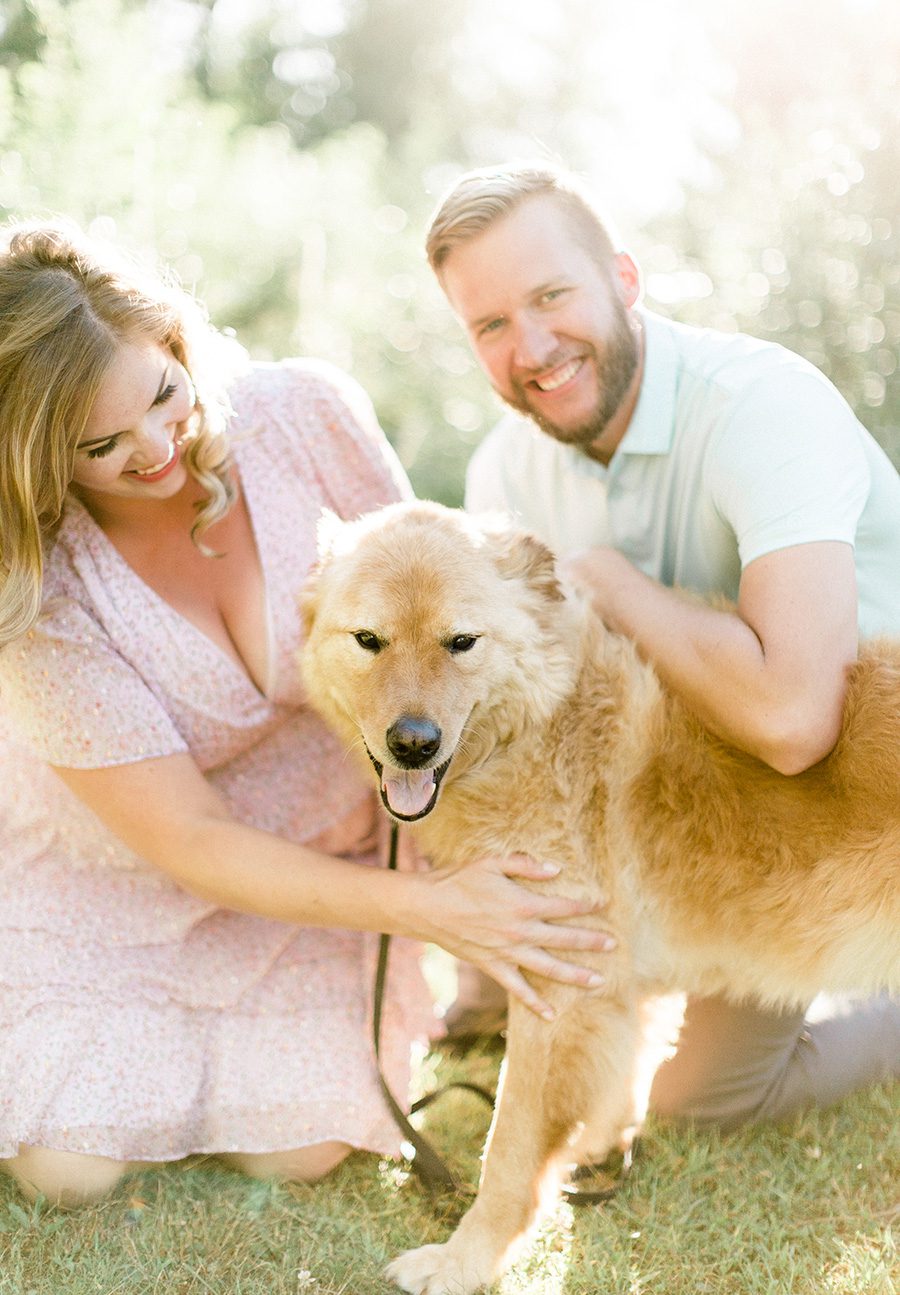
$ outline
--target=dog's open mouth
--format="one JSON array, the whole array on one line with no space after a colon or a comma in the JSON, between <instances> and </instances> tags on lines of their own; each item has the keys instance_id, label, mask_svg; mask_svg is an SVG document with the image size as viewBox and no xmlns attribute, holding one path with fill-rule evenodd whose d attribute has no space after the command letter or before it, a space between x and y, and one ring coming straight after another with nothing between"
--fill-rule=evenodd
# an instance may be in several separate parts
<instances>
[{"instance_id":1,"label":"dog's open mouth","mask_svg":"<svg viewBox=\"0 0 900 1295\"><path fill-rule=\"evenodd\" d=\"M436 805L441 782L452 760L452 755L441 765L435 768L402 770L394 769L386 776L384 764L377 760L366 745L367 753L379 777L381 800L388 812L395 818L402 821L415 821L426 816Z\"/></svg>"}]
</instances>

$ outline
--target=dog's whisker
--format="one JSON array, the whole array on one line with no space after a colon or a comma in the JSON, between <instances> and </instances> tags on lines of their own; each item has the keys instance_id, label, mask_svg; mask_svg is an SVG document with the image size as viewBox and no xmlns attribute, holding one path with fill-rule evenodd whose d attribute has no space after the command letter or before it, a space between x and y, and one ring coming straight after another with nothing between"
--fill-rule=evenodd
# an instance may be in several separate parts
<instances>
[{"instance_id":1,"label":"dog's whisker","mask_svg":"<svg viewBox=\"0 0 900 1295\"><path fill-rule=\"evenodd\" d=\"M345 762L353 763L358 765L359 761L358 756L360 749L365 750L365 743L360 733L347 743L343 754Z\"/></svg>"}]
</instances>

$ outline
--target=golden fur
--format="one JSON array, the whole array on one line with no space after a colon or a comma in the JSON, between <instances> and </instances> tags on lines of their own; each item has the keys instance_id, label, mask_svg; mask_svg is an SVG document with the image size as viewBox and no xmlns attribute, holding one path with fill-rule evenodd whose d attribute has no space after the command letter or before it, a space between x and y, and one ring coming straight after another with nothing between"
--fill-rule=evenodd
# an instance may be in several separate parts
<instances>
[{"instance_id":1,"label":"golden fur","mask_svg":"<svg viewBox=\"0 0 900 1295\"><path fill-rule=\"evenodd\" d=\"M522 852L562 864L561 877L541 886L574 896L603 891L610 899L601 924L616 934L619 948L609 955L574 955L603 971L607 984L597 993L543 981L541 991L558 1009L551 1025L511 1003L506 1063L477 1202L447 1244L407 1252L388 1271L407 1292L465 1295L497 1277L534 1221L543 1193L555 1187L576 1143L603 1155L643 1113L648 1077L640 1083L643 1023L651 997L673 990L751 996L772 1007L805 1004L819 991L900 987L900 645L882 642L866 649L852 672L841 738L831 756L803 774L788 778L715 738L667 693L630 643L608 632L582 601L559 588L550 553L528 534L491 528L434 504L401 504L323 533L323 554L304 603L308 635L302 665L310 699L351 746L367 748L389 773L394 764L385 736L400 715L430 720L441 729L436 766L453 755L435 805L416 826L417 837L437 867L457 868L487 853ZM355 637L362 630L376 636L365 649Z\"/></svg>"}]
</instances>

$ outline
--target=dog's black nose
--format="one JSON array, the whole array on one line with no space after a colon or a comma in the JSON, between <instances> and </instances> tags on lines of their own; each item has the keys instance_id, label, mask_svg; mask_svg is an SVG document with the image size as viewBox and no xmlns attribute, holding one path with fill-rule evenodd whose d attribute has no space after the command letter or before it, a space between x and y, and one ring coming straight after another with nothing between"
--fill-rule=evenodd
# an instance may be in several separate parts
<instances>
[{"instance_id":1,"label":"dog's black nose","mask_svg":"<svg viewBox=\"0 0 900 1295\"><path fill-rule=\"evenodd\" d=\"M391 754L401 767L412 768L422 768L437 754L442 736L440 728L430 720L404 715L399 718L386 732L386 744Z\"/></svg>"}]
</instances>

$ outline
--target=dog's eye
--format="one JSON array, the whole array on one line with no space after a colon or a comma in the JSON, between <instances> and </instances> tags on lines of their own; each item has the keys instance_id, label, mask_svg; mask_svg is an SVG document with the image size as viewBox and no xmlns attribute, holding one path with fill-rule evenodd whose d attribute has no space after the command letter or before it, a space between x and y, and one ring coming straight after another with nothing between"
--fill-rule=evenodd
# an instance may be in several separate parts
<instances>
[{"instance_id":1,"label":"dog's eye","mask_svg":"<svg viewBox=\"0 0 900 1295\"><path fill-rule=\"evenodd\" d=\"M449 641L447 645L452 654L468 652L475 644L479 636L470 634L459 634L452 637Z\"/></svg>"},{"instance_id":2,"label":"dog's eye","mask_svg":"<svg viewBox=\"0 0 900 1295\"><path fill-rule=\"evenodd\" d=\"M384 644L372 631L362 630L355 633L354 637L359 645L367 651L374 653L379 652Z\"/></svg>"}]
</instances>

